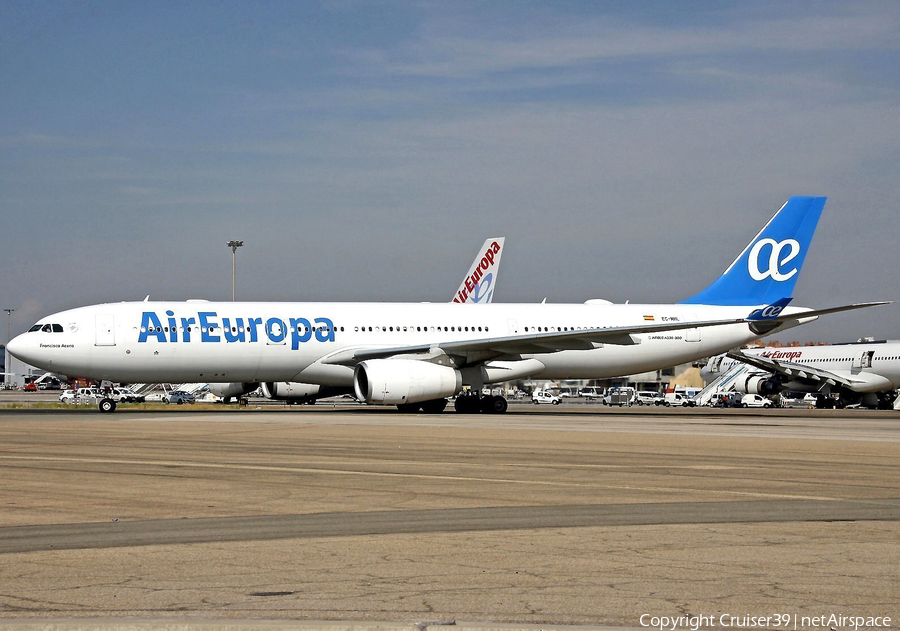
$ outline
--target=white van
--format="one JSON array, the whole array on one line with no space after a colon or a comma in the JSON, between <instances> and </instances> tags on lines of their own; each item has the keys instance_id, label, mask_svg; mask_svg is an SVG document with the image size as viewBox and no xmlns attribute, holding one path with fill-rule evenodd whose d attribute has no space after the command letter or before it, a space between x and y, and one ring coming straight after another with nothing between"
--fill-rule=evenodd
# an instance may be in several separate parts
<instances>
[{"instance_id":1,"label":"white van","mask_svg":"<svg viewBox=\"0 0 900 631\"><path fill-rule=\"evenodd\" d=\"M773 402L767 398L757 394L745 394L741 400L741 407L745 408L752 407L770 408L774 406Z\"/></svg>"},{"instance_id":2,"label":"white van","mask_svg":"<svg viewBox=\"0 0 900 631\"><path fill-rule=\"evenodd\" d=\"M559 405L561 401L559 397L546 390L535 390L532 394L532 401L535 405L544 403L545 404Z\"/></svg>"},{"instance_id":3,"label":"white van","mask_svg":"<svg viewBox=\"0 0 900 631\"><path fill-rule=\"evenodd\" d=\"M678 392L672 392L670 393L666 393L664 397L664 405L667 407L677 406L684 407L694 406L695 402L690 398Z\"/></svg>"},{"instance_id":4,"label":"white van","mask_svg":"<svg viewBox=\"0 0 900 631\"><path fill-rule=\"evenodd\" d=\"M663 398L658 392L650 391L637 391L635 395L635 403L638 405L654 405Z\"/></svg>"}]
</instances>

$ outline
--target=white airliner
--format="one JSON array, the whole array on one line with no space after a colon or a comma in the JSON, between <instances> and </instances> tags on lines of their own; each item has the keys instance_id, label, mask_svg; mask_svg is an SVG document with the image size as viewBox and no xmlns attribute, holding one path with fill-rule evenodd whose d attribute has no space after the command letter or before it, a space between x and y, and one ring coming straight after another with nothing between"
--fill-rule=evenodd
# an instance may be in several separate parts
<instances>
[{"instance_id":1,"label":"white airliner","mask_svg":"<svg viewBox=\"0 0 900 631\"><path fill-rule=\"evenodd\" d=\"M212 393L227 400L233 397L239 397L260 387L264 397L274 400L300 402L311 402L319 399L353 392L352 384L341 386L327 386L316 384L297 382L271 382L255 383L231 382L229 383L209 383L208 388ZM504 244L505 237L487 239L478 251L473 262L456 292L451 302L473 304L490 304L492 300Z\"/></svg>"},{"instance_id":2,"label":"white airliner","mask_svg":"<svg viewBox=\"0 0 900 631\"><path fill-rule=\"evenodd\" d=\"M793 197L779 210L716 281L705 290L677 304L617 304L590 300L581 304L249 303L191 301L183 302L124 302L77 308L48 316L9 343L9 351L22 361L55 372L117 382L262 382L295 381L326 386L351 387L360 401L428 412L443 411L447 398L460 392L464 384L479 392L483 385L523 378L557 379L598 378L637 373L682 363L726 351L767 334L814 320L817 316L881 303L842 306L818 311L787 306L826 198ZM492 395L478 402L482 411L505 412L507 400ZM112 411L115 402L104 398L100 410Z\"/></svg>"},{"instance_id":3,"label":"white airliner","mask_svg":"<svg viewBox=\"0 0 900 631\"><path fill-rule=\"evenodd\" d=\"M819 346L749 349L731 352L710 358L701 373L706 380L711 380L735 370L737 366L748 365L757 370L747 370L735 375L728 386L736 392L767 395L790 391L822 394L820 404L844 406L859 403L868 407L885 407L893 403L893 392L900 387L900 341L861 341L860 342Z\"/></svg>"}]
</instances>

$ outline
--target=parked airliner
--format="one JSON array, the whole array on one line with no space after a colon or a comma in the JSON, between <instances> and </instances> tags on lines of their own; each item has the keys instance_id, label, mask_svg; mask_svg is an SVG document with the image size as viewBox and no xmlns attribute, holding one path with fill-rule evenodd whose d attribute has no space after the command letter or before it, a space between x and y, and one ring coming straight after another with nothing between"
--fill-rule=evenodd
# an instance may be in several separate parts
<instances>
[{"instance_id":1,"label":"parked airliner","mask_svg":"<svg viewBox=\"0 0 900 631\"><path fill-rule=\"evenodd\" d=\"M729 385L735 392L768 395L791 391L823 394L819 404L844 406L859 403L868 407L889 407L893 402L893 394L900 386L900 341L861 341L854 343L797 347L746 349L712 357L701 372L705 379L712 380L727 373L738 365L748 365L756 369L744 372L734 378Z\"/></svg>"},{"instance_id":2,"label":"parked airliner","mask_svg":"<svg viewBox=\"0 0 900 631\"><path fill-rule=\"evenodd\" d=\"M403 410L442 411L448 398L460 392L464 384L479 392L483 385L523 378L557 379L606 377L637 373L694 360L734 348L767 334L814 320L819 315L883 303L870 303L817 310L787 306L826 199L821 197L791 197L713 284L679 304L618 304L589 300L583 304L502 304L342 303L124 302L83 307L49 315L9 343L9 351L24 362L57 372L116 382L296 381L327 386L352 387L358 399L367 403L396 405ZM505 412L506 400L492 395L479 401L483 411ZM113 400L101 400L100 410L114 410Z\"/></svg>"},{"instance_id":3,"label":"parked airliner","mask_svg":"<svg viewBox=\"0 0 900 631\"><path fill-rule=\"evenodd\" d=\"M326 386L310 383L284 382L264 382L260 384L252 382L209 383L208 388L212 393L227 400L233 397L238 397L260 388L264 397L274 400L298 402L312 402L320 398L353 393L352 383L342 386ZM478 304L488 304L492 301L505 240L504 236L487 239L478 251L474 260L451 301L455 303Z\"/></svg>"}]
</instances>

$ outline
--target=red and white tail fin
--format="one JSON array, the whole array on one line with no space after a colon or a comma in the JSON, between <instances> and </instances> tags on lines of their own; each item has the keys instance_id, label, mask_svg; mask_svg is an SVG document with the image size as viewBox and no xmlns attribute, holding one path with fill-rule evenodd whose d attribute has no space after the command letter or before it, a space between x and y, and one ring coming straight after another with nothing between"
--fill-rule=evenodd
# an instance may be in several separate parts
<instances>
[{"instance_id":1,"label":"red and white tail fin","mask_svg":"<svg viewBox=\"0 0 900 631\"><path fill-rule=\"evenodd\" d=\"M505 237L487 239L480 250L459 288L451 301L458 303L473 303L486 304L492 301L493 294Z\"/></svg>"}]
</instances>

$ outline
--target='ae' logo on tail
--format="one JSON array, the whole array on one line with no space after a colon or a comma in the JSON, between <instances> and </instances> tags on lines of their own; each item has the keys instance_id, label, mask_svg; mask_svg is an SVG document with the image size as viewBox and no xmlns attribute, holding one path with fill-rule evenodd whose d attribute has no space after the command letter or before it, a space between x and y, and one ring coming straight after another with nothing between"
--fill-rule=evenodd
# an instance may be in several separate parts
<instances>
[{"instance_id":1,"label":"'ae' logo on tail","mask_svg":"<svg viewBox=\"0 0 900 631\"><path fill-rule=\"evenodd\" d=\"M798 272L798 268L794 267L785 273L781 268L796 257L800 252L800 243L794 239L788 239L778 242L770 238L764 238L755 243L749 253L748 264L748 270L751 277L758 282L770 277L775 281L785 281L791 278ZM759 264L759 257L762 249L767 245L771 246L767 269L761 270ZM789 248L787 255L781 260L781 253L785 248Z\"/></svg>"}]
</instances>

